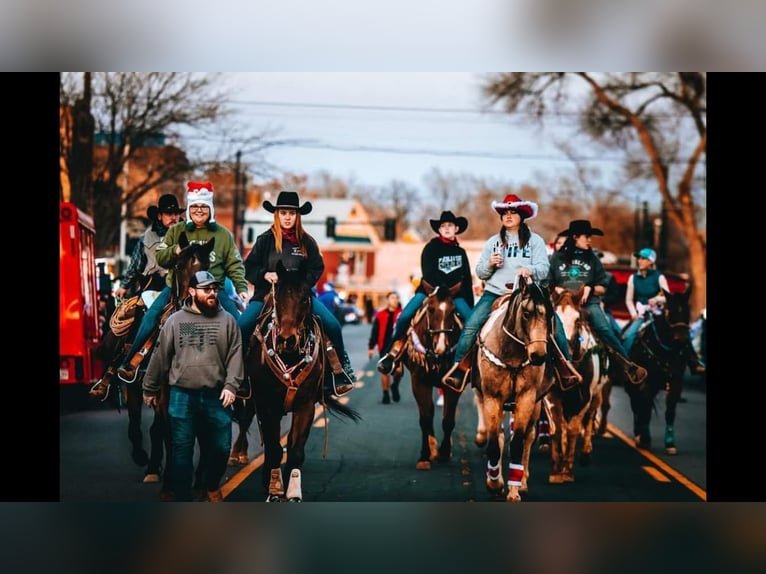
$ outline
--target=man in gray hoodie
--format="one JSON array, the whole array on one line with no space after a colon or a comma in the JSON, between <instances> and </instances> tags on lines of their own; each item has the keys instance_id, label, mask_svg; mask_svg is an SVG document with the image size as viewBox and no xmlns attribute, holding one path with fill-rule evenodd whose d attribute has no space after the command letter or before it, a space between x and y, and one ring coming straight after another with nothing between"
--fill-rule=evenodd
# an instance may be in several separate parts
<instances>
[{"instance_id":1,"label":"man in gray hoodie","mask_svg":"<svg viewBox=\"0 0 766 574\"><path fill-rule=\"evenodd\" d=\"M160 332L157 346L152 355L143 382L143 401L150 406L156 406L162 384L169 383L169 413L172 453L169 463L169 486L175 495L175 500L191 500L194 445L195 439L199 440L203 460L208 464L205 470L208 501L221 502L220 482L225 472L232 439L232 405L244 375L241 332L234 317L222 309L217 296L222 285L207 271L199 271L190 280L189 295L181 309L169 317Z\"/></svg>"}]
</instances>

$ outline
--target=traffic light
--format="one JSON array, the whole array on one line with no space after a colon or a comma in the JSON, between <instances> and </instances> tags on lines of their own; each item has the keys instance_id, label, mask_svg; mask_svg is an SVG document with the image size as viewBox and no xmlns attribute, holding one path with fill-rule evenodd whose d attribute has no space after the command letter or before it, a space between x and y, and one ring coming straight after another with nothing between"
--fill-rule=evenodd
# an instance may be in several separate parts
<instances>
[{"instance_id":1,"label":"traffic light","mask_svg":"<svg viewBox=\"0 0 766 574\"><path fill-rule=\"evenodd\" d=\"M330 216L326 218L326 236L329 238L336 238L336 228L337 220L334 216Z\"/></svg>"},{"instance_id":2,"label":"traffic light","mask_svg":"<svg viewBox=\"0 0 766 574\"><path fill-rule=\"evenodd\" d=\"M396 220L393 218L386 218L384 221L384 239L387 241L396 241Z\"/></svg>"}]
</instances>

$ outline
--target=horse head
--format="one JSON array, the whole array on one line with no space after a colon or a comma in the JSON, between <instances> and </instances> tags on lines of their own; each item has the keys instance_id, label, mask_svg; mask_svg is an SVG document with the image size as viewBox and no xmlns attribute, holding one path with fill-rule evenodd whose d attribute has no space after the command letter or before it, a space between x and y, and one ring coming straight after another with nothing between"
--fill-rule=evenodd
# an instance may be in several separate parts
<instances>
[{"instance_id":1,"label":"horse head","mask_svg":"<svg viewBox=\"0 0 766 574\"><path fill-rule=\"evenodd\" d=\"M513 339L524 346L527 360L533 365L538 366L544 364L547 357L548 339L553 327L553 315L554 311L549 297L538 284L529 279L525 280L521 279L509 300L502 326L505 333Z\"/></svg>"},{"instance_id":2,"label":"horse head","mask_svg":"<svg viewBox=\"0 0 766 574\"><path fill-rule=\"evenodd\" d=\"M670 332L670 336L674 344L686 344L689 338L690 318L690 309L689 300L692 289L690 285L684 293L673 293L663 290L665 301L662 315L667 324L667 328Z\"/></svg>"},{"instance_id":3,"label":"horse head","mask_svg":"<svg viewBox=\"0 0 766 574\"><path fill-rule=\"evenodd\" d=\"M182 300L187 295L190 280L194 273L201 270L208 270L210 265L210 254L214 247L215 238L211 238L206 243L189 242L185 232L182 232L179 238L179 245L181 249L174 265L174 282L175 286L174 293L178 300Z\"/></svg>"},{"instance_id":4,"label":"horse head","mask_svg":"<svg viewBox=\"0 0 766 574\"><path fill-rule=\"evenodd\" d=\"M278 261L276 268L278 280L274 287L274 301L275 327L277 338L277 352L297 350L300 340L300 335L311 316L312 300L312 293L311 288L307 281L307 273L304 263L297 268L286 269L282 261Z\"/></svg>"}]
</instances>

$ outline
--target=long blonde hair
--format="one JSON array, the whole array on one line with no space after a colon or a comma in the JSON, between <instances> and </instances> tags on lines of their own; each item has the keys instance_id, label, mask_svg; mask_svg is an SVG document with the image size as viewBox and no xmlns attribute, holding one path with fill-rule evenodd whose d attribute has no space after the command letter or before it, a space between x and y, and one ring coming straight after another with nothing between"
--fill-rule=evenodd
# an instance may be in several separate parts
<instances>
[{"instance_id":1,"label":"long blonde hair","mask_svg":"<svg viewBox=\"0 0 766 574\"><path fill-rule=\"evenodd\" d=\"M306 257L305 238L307 235L302 225L302 219L300 211L296 210L296 218L294 227L296 236L301 253ZM279 210L284 208L278 208L274 210L273 221L271 228L273 234L275 238L275 248L278 253L281 253L282 249L282 229L279 220Z\"/></svg>"}]
</instances>

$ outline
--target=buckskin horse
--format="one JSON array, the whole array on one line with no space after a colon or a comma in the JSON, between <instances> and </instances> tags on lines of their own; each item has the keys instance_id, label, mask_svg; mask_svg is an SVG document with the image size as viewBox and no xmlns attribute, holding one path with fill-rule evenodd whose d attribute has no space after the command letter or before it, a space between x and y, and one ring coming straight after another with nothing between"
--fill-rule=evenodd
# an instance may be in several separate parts
<instances>
[{"instance_id":1,"label":"buckskin horse","mask_svg":"<svg viewBox=\"0 0 766 574\"><path fill-rule=\"evenodd\" d=\"M649 425L656 396L661 390L665 390L665 421L664 446L666 454L677 454L674 429L676 410L682 390L684 372L688 364L690 313L689 299L692 288L690 285L684 293L672 293L664 290L665 302L660 312L656 313L649 312L647 321L640 331L629 353L631 360L647 369L648 375L644 382L638 386L623 382L628 393L633 414L634 432L637 447L647 449L651 448L651 441Z\"/></svg>"},{"instance_id":2,"label":"buckskin horse","mask_svg":"<svg viewBox=\"0 0 766 574\"><path fill-rule=\"evenodd\" d=\"M530 279L518 279L518 284L511 293L498 299L496 306L479 332L471 376L485 429L477 429L477 443L482 443L478 436L486 431L487 476L486 485L489 492L496 495L502 494L504 489L500 437L504 402L513 403L514 431L508 445L509 466L506 501L521 502L521 492L528 491L529 463L530 451L535 438L535 427L541 411L541 400L552 384L548 355L548 340L553 328L554 311L547 291Z\"/></svg>"},{"instance_id":3,"label":"buckskin horse","mask_svg":"<svg viewBox=\"0 0 766 574\"><path fill-rule=\"evenodd\" d=\"M266 502L301 502L303 498L301 470L305 459L305 448L315 416L315 404L320 403L332 414L339 418L360 419L357 412L344 404L324 389L324 378L332 376L325 350L325 337L318 319L311 314L313 292L306 279L305 266L287 270L280 260L277 265L278 281L272 285L271 293L266 299L245 359L245 374L251 380L252 398L235 400L235 417L239 424L239 434L234 442L232 453L247 451L247 436L254 412L257 417L264 449L262 484L267 493ZM281 421L289 412L292 416L287 442L286 474L289 478L285 491L282 469L283 449L281 442Z\"/></svg>"},{"instance_id":4,"label":"buckskin horse","mask_svg":"<svg viewBox=\"0 0 766 574\"><path fill-rule=\"evenodd\" d=\"M107 366L103 379L91 389L91 394L97 396L99 384L105 381L108 386L102 400L110 395L109 387L114 386L119 403L124 403L128 413L128 437L132 447L130 456L138 466L147 466L143 482L150 483L160 482L163 473L163 463L170 459L170 440L167 408L168 388L161 389L159 405L154 408L154 417L149 431L150 441L150 453L146 452L143 443L142 420L143 405L141 383L144 371L157 338L159 326L154 332L142 349L145 358L142 362L144 369L139 369L137 379L132 383L125 383L116 376L116 370L129 350L144 313L143 303L136 302L132 311L133 315L129 325L127 316L117 323L115 317L120 309L116 310L110 323L111 328L102 339L98 352ZM198 271L209 269L209 256L214 246L214 238L204 244L190 243L183 232L178 239L181 250L174 266L174 283L171 294L171 300L161 318L160 326L168 315L180 308L187 292L191 276ZM161 498L170 497L163 480ZM198 471L194 484L203 485L202 478ZM205 488L200 486L201 495L204 499Z\"/></svg>"},{"instance_id":5,"label":"buckskin horse","mask_svg":"<svg viewBox=\"0 0 766 574\"><path fill-rule=\"evenodd\" d=\"M574 481L574 465L579 438L584 437L579 460L584 465L590 464L593 448L592 437L596 429L595 420L602 403L602 389L609 379L607 350L594 336L586 320L585 312L580 304L584 286L576 292L566 289L559 294L553 292L552 300L565 331L573 364L582 377L581 382L565 386L558 379L545 399L550 407L552 428L551 447L551 468L548 481L551 485Z\"/></svg>"},{"instance_id":6,"label":"buckskin horse","mask_svg":"<svg viewBox=\"0 0 766 574\"><path fill-rule=\"evenodd\" d=\"M410 373L411 384L419 414L419 424L421 431L421 448L416 470L430 470L433 461L446 462L451 460L452 448L451 437L454 429L457 406L461 393L443 385L441 380L451 366L462 325L456 312L453 298L459 292L460 283L449 288L442 286L433 287L424 282L428 295L412 320L407 335L408 339L402 362ZM439 445L434 432L434 411L433 388L442 388L444 393L444 403L442 417L442 441Z\"/></svg>"}]
</instances>

